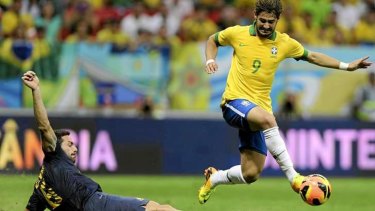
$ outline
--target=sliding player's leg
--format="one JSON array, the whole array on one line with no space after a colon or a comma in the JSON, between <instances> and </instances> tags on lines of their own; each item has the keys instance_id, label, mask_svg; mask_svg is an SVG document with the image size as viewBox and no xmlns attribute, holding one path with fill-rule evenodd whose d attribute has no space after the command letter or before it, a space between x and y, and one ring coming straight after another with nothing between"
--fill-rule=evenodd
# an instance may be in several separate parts
<instances>
[{"instance_id":1,"label":"sliding player's leg","mask_svg":"<svg viewBox=\"0 0 375 211\"><path fill-rule=\"evenodd\" d=\"M162 205L156 202L145 199L133 197L126 197L115 195L110 194L102 192L96 192L88 199L85 205L84 211L93 211L97 210L110 211L114 210L121 211L131 210L140 211L144 210L149 211L154 210L173 211L178 210L169 205Z\"/></svg>"}]
</instances>

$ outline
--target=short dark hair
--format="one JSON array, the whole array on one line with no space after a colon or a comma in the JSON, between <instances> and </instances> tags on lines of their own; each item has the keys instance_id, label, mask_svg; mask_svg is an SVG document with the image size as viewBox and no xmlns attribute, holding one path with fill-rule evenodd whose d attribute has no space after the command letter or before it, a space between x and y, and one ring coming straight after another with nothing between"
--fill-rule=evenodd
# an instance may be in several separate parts
<instances>
[{"instance_id":1,"label":"short dark hair","mask_svg":"<svg viewBox=\"0 0 375 211\"><path fill-rule=\"evenodd\" d=\"M68 130L64 129L57 129L55 130L54 131L54 132L57 138L57 143L61 145L62 141L62 137L68 135L70 135L70 132Z\"/></svg>"},{"instance_id":2,"label":"short dark hair","mask_svg":"<svg viewBox=\"0 0 375 211\"><path fill-rule=\"evenodd\" d=\"M282 4L280 0L258 0L256 1L256 5L255 12L256 16L263 12L272 13L276 15L276 16L278 20L282 12Z\"/></svg>"}]
</instances>

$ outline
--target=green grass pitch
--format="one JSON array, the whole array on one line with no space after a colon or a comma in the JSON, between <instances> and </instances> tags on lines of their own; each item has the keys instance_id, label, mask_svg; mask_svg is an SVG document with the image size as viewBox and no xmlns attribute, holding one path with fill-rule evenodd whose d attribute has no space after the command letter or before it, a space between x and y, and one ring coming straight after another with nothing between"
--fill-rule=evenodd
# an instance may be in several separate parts
<instances>
[{"instance_id":1,"label":"green grass pitch","mask_svg":"<svg viewBox=\"0 0 375 211\"><path fill-rule=\"evenodd\" d=\"M375 210L375 178L329 178L333 187L331 198L327 203L318 207L313 207L306 204L301 200L300 196L293 192L285 178L260 178L257 182L250 185L221 186L216 189L211 198L205 205L199 205L197 198L197 190L203 181L203 177L193 176L111 176L91 175L89 176L100 184L105 192L121 195L138 197L151 199L160 203L168 203L181 210L188 211L199 211L203 210L216 211L246 211L250 210L259 211L292 211L296 210L343 211L369 211ZM35 175L0 175L0 211L9 211L24 210L26 204L37 176Z\"/></svg>"}]
</instances>

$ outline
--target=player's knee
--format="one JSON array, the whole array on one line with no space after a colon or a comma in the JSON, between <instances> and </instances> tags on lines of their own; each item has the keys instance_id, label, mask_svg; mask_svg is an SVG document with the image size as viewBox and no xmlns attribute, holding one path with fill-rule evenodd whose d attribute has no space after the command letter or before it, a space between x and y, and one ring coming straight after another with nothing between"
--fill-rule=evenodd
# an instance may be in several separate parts
<instances>
[{"instance_id":1,"label":"player's knee","mask_svg":"<svg viewBox=\"0 0 375 211\"><path fill-rule=\"evenodd\" d=\"M261 170L259 170L256 168L251 168L249 169L248 169L242 172L242 175L245 181L249 184L255 182L260 176Z\"/></svg>"},{"instance_id":2,"label":"player's knee","mask_svg":"<svg viewBox=\"0 0 375 211\"><path fill-rule=\"evenodd\" d=\"M277 125L275 118L273 115L269 114L270 115L264 115L261 120L260 123L261 127L263 130L274 127Z\"/></svg>"}]
</instances>

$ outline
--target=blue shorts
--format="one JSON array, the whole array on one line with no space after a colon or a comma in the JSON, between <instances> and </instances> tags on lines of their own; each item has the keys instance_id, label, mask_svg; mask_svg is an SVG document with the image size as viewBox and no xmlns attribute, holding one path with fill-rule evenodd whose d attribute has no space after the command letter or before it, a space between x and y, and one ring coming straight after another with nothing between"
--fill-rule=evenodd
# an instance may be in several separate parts
<instances>
[{"instance_id":1,"label":"blue shorts","mask_svg":"<svg viewBox=\"0 0 375 211\"><path fill-rule=\"evenodd\" d=\"M108 194L101 192L96 192L89 198L84 207L84 211L143 211L146 209L142 206L145 206L149 201L150 200L128 197L124 197L113 195Z\"/></svg>"},{"instance_id":2,"label":"blue shorts","mask_svg":"<svg viewBox=\"0 0 375 211\"><path fill-rule=\"evenodd\" d=\"M239 149L248 149L256 151L262 154L267 155L267 147L266 147L264 135L262 131L251 131L249 124L246 118L250 110L257 106L253 103L247 100L243 99L237 99L230 101L226 102L222 107L223 116L226 122L231 126L239 129L239 136L240 140Z\"/></svg>"}]
</instances>

